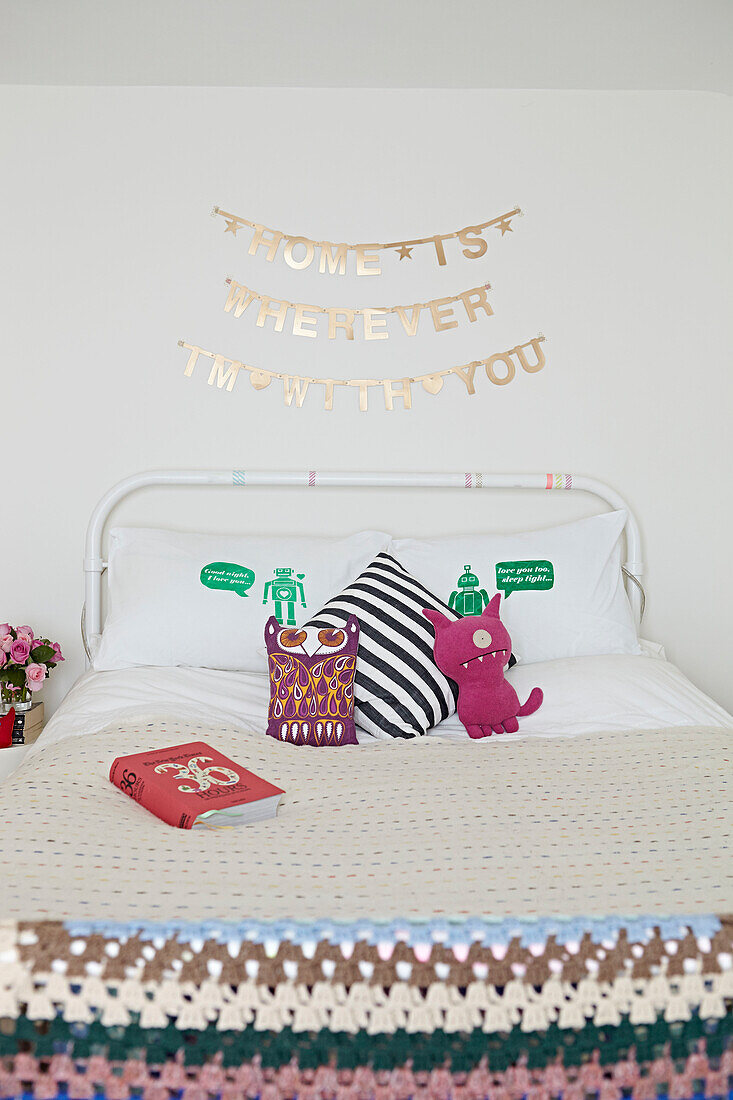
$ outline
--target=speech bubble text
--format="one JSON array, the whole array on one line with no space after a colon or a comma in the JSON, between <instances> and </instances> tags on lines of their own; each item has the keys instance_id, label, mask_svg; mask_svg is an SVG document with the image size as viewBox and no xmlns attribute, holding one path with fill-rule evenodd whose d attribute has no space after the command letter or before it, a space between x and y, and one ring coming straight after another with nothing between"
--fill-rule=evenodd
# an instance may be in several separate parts
<instances>
[{"instance_id":1,"label":"speech bubble text","mask_svg":"<svg viewBox=\"0 0 733 1100\"><path fill-rule=\"evenodd\" d=\"M502 561L496 564L496 587L504 593L505 600L513 591L544 591L552 589L554 585L554 568L552 562L545 560Z\"/></svg>"},{"instance_id":2,"label":"speech bubble text","mask_svg":"<svg viewBox=\"0 0 733 1100\"><path fill-rule=\"evenodd\" d=\"M237 564L228 562L213 562L201 568L200 580L203 585L210 589L217 589L231 591L242 597L246 597L255 580L255 574L253 570Z\"/></svg>"}]
</instances>

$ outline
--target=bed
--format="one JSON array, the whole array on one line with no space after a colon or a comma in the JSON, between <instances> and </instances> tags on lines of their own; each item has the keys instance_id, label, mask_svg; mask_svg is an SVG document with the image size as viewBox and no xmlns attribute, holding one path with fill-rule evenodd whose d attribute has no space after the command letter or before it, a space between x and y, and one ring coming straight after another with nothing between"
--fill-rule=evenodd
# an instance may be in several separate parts
<instances>
[{"instance_id":1,"label":"bed","mask_svg":"<svg viewBox=\"0 0 733 1100\"><path fill-rule=\"evenodd\" d=\"M16 774L0 785L2 913L0 923L0 1096L206 1096L366 1100L508 1100L598 1096L605 1100L728 1096L733 1082L733 875L729 787L731 718L666 660L662 648L642 641L635 650L518 663L507 674L520 696L542 682L546 704L513 734L472 742L453 715L417 739L359 736L358 747L307 750L264 736L269 688L263 672L186 666L91 669L75 685ZM277 819L240 828L172 829L122 797L106 778L114 756L203 739L286 789ZM392 485L586 490L625 512L626 576L631 613L640 620L642 559L638 527L620 498L601 483L562 475L329 475L194 472L143 474L110 491L91 517L86 556L86 634L97 637L102 622L103 531L110 512L132 489L150 484Z\"/></svg>"}]
</instances>

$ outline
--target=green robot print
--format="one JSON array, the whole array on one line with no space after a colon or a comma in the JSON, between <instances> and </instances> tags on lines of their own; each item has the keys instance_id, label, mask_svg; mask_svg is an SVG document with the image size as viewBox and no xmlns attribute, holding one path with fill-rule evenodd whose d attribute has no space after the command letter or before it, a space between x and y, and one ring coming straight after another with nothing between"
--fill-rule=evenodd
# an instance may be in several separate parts
<instances>
[{"instance_id":1,"label":"green robot print","mask_svg":"<svg viewBox=\"0 0 733 1100\"><path fill-rule=\"evenodd\" d=\"M263 605L270 601L274 602L275 607L274 614L281 626L296 626L296 606L307 608L302 581L306 574L297 574L293 576L294 572L293 568L274 568L274 579L268 581L265 585L263 599Z\"/></svg>"},{"instance_id":2,"label":"green robot print","mask_svg":"<svg viewBox=\"0 0 733 1100\"><path fill-rule=\"evenodd\" d=\"M461 616L469 616L480 615L489 602L489 598L486 590L478 588L479 582L478 577L472 573L470 565L465 565L463 574L457 580L457 590L451 593L448 603L449 607L453 609Z\"/></svg>"}]
</instances>

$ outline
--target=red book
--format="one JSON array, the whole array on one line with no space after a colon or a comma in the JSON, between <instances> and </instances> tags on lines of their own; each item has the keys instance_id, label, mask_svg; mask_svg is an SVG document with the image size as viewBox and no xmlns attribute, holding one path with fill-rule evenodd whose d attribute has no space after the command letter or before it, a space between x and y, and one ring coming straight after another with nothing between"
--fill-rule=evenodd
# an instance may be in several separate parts
<instances>
[{"instance_id":1,"label":"red book","mask_svg":"<svg viewBox=\"0 0 733 1100\"><path fill-rule=\"evenodd\" d=\"M218 824L238 824L258 821L275 816L283 791L277 787L244 768L201 741L120 757L114 760L109 773L110 782L145 808L172 826L188 829L212 819Z\"/></svg>"}]
</instances>

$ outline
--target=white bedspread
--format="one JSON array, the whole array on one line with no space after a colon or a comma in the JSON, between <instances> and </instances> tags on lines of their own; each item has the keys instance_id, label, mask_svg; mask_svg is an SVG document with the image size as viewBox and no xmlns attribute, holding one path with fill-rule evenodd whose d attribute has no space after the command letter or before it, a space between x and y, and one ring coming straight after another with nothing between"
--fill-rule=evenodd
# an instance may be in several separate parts
<instances>
[{"instance_id":1,"label":"white bedspread","mask_svg":"<svg viewBox=\"0 0 733 1100\"><path fill-rule=\"evenodd\" d=\"M173 717L119 722L88 736L63 738L35 753L0 789L2 909L4 918L151 920L333 919L338 920L483 916L500 917L722 913L733 911L733 862L731 858L730 729L695 727L645 733L607 733L562 739L507 737L457 743L434 738L405 742L373 742L358 749L303 749L281 744L238 726ZM163 824L112 786L106 777L114 756L201 738L286 790L277 819L253 825L184 832Z\"/></svg>"}]
</instances>

